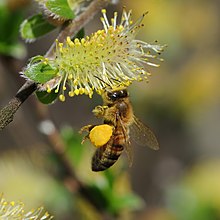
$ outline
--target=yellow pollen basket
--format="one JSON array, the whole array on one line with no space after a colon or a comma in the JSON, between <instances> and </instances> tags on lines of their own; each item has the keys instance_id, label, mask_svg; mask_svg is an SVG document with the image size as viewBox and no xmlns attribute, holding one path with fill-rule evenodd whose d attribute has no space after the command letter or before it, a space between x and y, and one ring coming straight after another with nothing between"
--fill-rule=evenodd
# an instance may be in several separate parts
<instances>
[{"instance_id":1,"label":"yellow pollen basket","mask_svg":"<svg viewBox=\"0 0 220 220\"><path fill-rule=\"evenodd\" d=\"M101 125L98 125L96 126L90 131L89 136L90 140L94 146L98 148L106 144L110 139L112 135L113 131L113 127L109 125L105 124Z\"/></svg>"}]
</instances>

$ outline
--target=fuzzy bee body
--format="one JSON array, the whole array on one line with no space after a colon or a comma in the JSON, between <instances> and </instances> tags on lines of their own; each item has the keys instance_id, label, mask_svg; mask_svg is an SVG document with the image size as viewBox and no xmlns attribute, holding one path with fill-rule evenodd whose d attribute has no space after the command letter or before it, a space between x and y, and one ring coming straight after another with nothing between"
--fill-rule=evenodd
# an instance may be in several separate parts
<instances>
[{"instance_id":1,"label":"fuzzy bee body","mask_svg":"<svg viewBox=\"0 0 220 220\"><path fill-rule=\"evenodd\" d=\"M128 156L131 161L132 156L131 154L130 133L134 133L133 137L135 138L137 143L141 145L147 145L151 148L155 150L159 149L159 145L156 137L149 127L144 125L134 116L132 106L129 99L128 93L126 89L117 89L115 90L105 91L102 96L103 100L103 106L97 106L93 111L96 117L103 119L103 125L107 126L112 126L113 130L112 134L108 140L103 145L99 146L95 144L97 148L92 158L92 171L102 171L107 169L113 165L118 159L124 150L125 150ZM86 130L90 133L95 126L97 128L102 125L93 125L89 126L85 126L82 130ZM93 136L94 137L89 136L92 143L97 143L97 137Z\"/></svg>"},{"instance_id":2,"label":"fuzzy bee body","mask_svg":"<svg viewBox=\"0 0 220 220\"><path fill-rule=\"evenodd\" d=\"M97 149L94 154L92 158L92 170L95 171L101 171L105 170L113 165L118 159L122 153L124 149L125 143L124 137L123 130L120 128L115 127L113 134L109 141L103 146Z\"/></svg>"}]
</instances>

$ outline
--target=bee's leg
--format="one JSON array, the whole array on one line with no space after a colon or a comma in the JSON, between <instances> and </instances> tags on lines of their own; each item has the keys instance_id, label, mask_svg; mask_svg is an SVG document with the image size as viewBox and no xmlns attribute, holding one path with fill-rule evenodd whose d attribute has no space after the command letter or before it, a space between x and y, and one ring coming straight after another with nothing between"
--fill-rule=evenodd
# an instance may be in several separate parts
<instances>
[{"instance_id":1,"label":"bee's leg","mask_svg":"<svg viewBox=\"0 0 220 220\"><path fill-rule=\"evenodd\" d=\"M94 115L98 118L103 118L105 114L105 110L109 107L107 106L99 106L101 105L97 106L92 110L94 111L92 111Z\"/></svg>"},{"instance_id":2,"label":"bee's leg","mask_svg":"<svg viewBox=\"0 0 220 220\"><path fill-rule=\"evenodd\" d=\"M79 132L81 135L84 131L89 132L90 132L91 129L97 125L85 125L87 126L83 126L80 130Z\"/></svg>"},{"instance_id":3,"label":"bee's leg","mask_svg":"<svg viewBox=\"0 0 220 220\"><path fill-rule=\"evenodd\" d=\"M87 140L85 139L89 139L89 133L94 126L95 128L95 125L87 125L83 127L82 127L79 132L81 135L84 131L88 133L87 135L83 137L81 144L82 144Z\"/></svg>"}]
</instances>

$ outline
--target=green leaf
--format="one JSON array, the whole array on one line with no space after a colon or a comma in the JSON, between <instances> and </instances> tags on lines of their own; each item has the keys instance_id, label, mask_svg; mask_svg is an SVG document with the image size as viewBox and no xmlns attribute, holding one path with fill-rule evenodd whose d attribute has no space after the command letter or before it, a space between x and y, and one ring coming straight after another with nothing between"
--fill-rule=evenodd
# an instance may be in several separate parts
<instances>
[{"instance_id":1,"label":"green leaf","mask_svg":"<svg viewBox=\"0 0 220 220\"><path fill-rule=\"evenodd\" d=\"M59 93L56 93L55 90L56 89L52 90L49 94L47 91L37 91L36 94L37 97L40 102L44 104L50 104L56 100L58 96Z\"/></svg>"},{"instance_id":2,"label":"green leaf","mask_svg":"<svg viewBox=\"0 0 220 220\"><path fill-rule=\"evenodd\" d=\"M20 31L22 38L29 40L36 40L37 38L42 36L55 29L56 27L52 25L49 23L44 19L42 14L37 14L23 21L20 27Z\"/></svg>"},{"instance_id":3,"label":"green leaf","mask_svg":"<svg viewBox=\"0 0 220 220\"><path fill-rule=\"evenodd\" d=\"M49 0L46 2L46 6L50 11L59 16L62 18L67 19L74 19L75 17L74 13L69 6L69 3L68 5L67 0Z\"/></svg>"},{"instance_id":4,"label":"green leaf","mask_svg":"<svg viewBox=\"0 0 220 220\"><path fill-rule=\"evenodd\" d=\"M24 72L25 75L30 79L38 83L45 83L56 76L58 71L58 70L50 65L43 62L41 62L31 65L30 64Z\"/></svg>"}]
</instances>

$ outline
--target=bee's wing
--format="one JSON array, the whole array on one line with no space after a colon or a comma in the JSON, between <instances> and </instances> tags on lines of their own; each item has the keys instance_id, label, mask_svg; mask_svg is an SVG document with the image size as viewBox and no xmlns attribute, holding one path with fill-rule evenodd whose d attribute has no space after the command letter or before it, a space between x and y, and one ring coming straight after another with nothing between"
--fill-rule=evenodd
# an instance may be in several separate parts
<instances>
[{"instance_id":1,"label":"bee's wing","mask_svg":"<svg viewBox=\"0 0 220 220\"><path fill-rule=\"evenodd\" d=\"M131 142L129 141L130 142L126 142L125 146L123 147L125 147L125 151L127 155L129 164L129 167L131 167L133 162L133 153L131 145Z\"/></svg>"},{"instance_id":2,"label":"bee's wing","mask_svg":"<svg viewBox=\"0 0 220 220\"><path fill-rule=\"evenodd\" d=\"M138 145L147 146L152 149L154 150L158 150L159 148L159 144L157 139L155 135L151 129L147 126L142 123L139 119L134 116L134 121L130 127L130 133L132 140L134 140Z\"/></svg>"},{"instance_id":3,"label":"bee's wing","mask_svg":"<svg viewBox=\"0 0 220 220\"><path fill-rule=\"evenodd\" d=\"M129 163L130 168L133 162L133 154L131 144L129 133L129 130L127 130L128 129L130 128L127 128L126 130L125 126L123 124L122 120L119 115L120 114L116 114L116 120L119 122L121 127L122 127L124 139L125 141L125 146L124 144L125 151L127 155Z\"/></svg>"}]
</instances>

